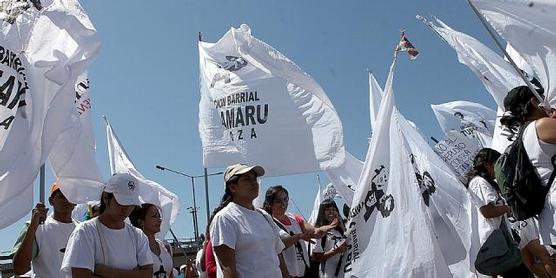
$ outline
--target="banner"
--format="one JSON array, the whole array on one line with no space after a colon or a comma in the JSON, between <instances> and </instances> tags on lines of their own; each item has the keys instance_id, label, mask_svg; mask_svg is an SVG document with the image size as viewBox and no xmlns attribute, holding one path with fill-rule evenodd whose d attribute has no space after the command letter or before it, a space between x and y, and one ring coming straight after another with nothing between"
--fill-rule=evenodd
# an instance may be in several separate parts
<instances>
[{"instance_id":1,"label":"banner","mask_svg":"<svg viewBox=\"0 0 556 278\"><path fill-rule=\"evenodd\" d=\"M400 128L397 124L399 114L395 113L392 86L394 63L391 68L385 88L385 95L380 107L374 134L370 144L362 174L352 202L348 227L350 237L350 241L343 269L346 277L451 277L449 269L443 257L434 234L431 221L421 196L410 158L410 153Z\"/></svg>"},{"instance_id":2,"label":"banner","mask_svg":"<svg viewBox=\"0 0 556 278\"><path fill-rule=\"evenodd\" d=\"M138 186L140 199L144 203L150 203L158 206L161 210L162 220L161 231L157 235L157 237L163 239L165 235L178 216L180 206L179 199L176 194L168 190L161 185L153 181L146 179L135 167L120 143L120 142L107 119L106 122L106 127L108 147L110 166L112 174L119 173L128 173L134 176L139 182Z\"/></svg>"},{"instance_id":3,"label":"banner","mask_svg":"<svg viewBox=\"0 0 556 278\"><path fill-rule=\"evenodd\" d=\"M58 136L71 126L71 115L74 110L75 89L76 80L86 69L98 52L100 45L95 29L86 14L77 1L71 0L53 0L43 6L39 1L5 1L0 8L0 69L3 73L0 77L0 87L4 89L0 97L0 230L15 221L13 214L25 214L31 210L32 206L18 207L15 212L12 206L13 199L29 192L41 166L47 158ZM32 204L32 195L30 200L21 203Z\"/></svg>"},{"instance_id":4,"label":"banner","mask_svg":"<svg viewBox=\"0 0 556 278\"><path fill-rule=\"evenodd\" d=\"M434 146L434 150L439 157L456 173L462 182L466 182L466 174L471 170L475 156L482 147L478 141L472 138L469 138L460 132L456 131L451 131L447 133L446 137L439 142Z\"/></svg>"},{"instance_id":5,"label":"banner","mask_svg":"<svg viewBox=\"0 0 556 278\"><path fill-rule=\"evenodd\" d=\"M319 186L315 197L312 210L310 216L307 221L309 224L314 225L315 225L318 215L320 205L323 200L321 191L320 186Z\"/></svg>"},{"instance_id":6,"label":"banner","mask_svg":"<svg viewBox=\"0 0 556 278\"><path fill-rule=\"evenodd\" d=\"M532 68L545 90L545 94L553 107L556 103L556 19L554 15L556 12L556 3L551 0L526 1L492 0L471 0L472 4L480 11L494 28L521 56Z\"/></svg>"},{"instance_id":7,"label":"banner","mask_svg":"<svg viewBox=\"0 0 556 278\"><path fill-rule=\"evenodd\" d=\"M317 171L340 166L344 160L345 154L344 150L342 125L334 107L319 84L293 62L272 47L252 36L250 29L246 24L237 29L232 27L217 43L199 42L201 99L199 106L199 131L203 148L203 167L223 167L236 163L256 164L263 166L267 172L265 176L278 176Z\"/></svg>"},{"instance_id":8,"label":"banner","mask_svg":"<svg viewBox=\"0 0 556 278\"><path fill-rule=\"evenodd\" d=\"M79 77L75 86L75 111L72 115L73 127L67 130L59 136L49 156L49 160L55 177L60 189L69 200L76 204L99 200L100 194L104 186L104 180L101 174L95 158L96 147L95 140L91 118L92 103L89 92L90 83L86 72Z\"/></svg>"}]
</instances>

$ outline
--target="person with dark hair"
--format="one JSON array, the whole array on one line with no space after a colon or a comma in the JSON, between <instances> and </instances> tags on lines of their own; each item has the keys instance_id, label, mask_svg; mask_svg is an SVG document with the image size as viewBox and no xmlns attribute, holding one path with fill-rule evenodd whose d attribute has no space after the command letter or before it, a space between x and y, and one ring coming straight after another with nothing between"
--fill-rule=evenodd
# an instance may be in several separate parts
<instances>
[{"instance_id":1,"label":"person with dark hair","mask_svg":"<svg viewBox=\"0 0 556 278\"><path fill-rule=\"evenodd\" d=\"M316 227L322 227L337 222L338 224L324 236L316 241L316 242L312 247L312 258L316 261L320 263L319 272L319 277L323 278L344 277L344 273L342 269L343 254L347 251L348 240L345 234L346 230L340 215L339 210L335 202L330 199L326 199L320 204L315 226Z\"/></svg>"},{"instance_id":2,"label":"person with dark hair","mask_svg":"<svg viewBox=\"0 0 556 278\"><path fill-rule=\"evenodd\" d=\"M522 132L522 141L526 152L532 164L536 169L545 186L551 186L546 198L543 210L539 215L538 224L540 240L543 245L552 245L556 244L556 193L552 184L547 184L554 169L552 162L552 158L556 155L556 118L555 120L556 113L547 114L545 110L539 107L540 103L529 88L525 86L513 88L504 99L504 107L506 111L500 121L504 125L514 133Z\"/></svg>"},{"instance_id":3,"label":"person with dark hair","mask_svg":"<svg viewBox=\"0 0 556 278\"><path fill-rule=\"evenodd\" d=\"M27 223L17 240L12 250L13 258L13 266L15 274L21 275L30 270L32 265L33 271L37 277L61 277L64 275L60 272L60 268L68 239L78 223L72 217L72 212L75 205L67 200L57 184L53 183L51 187L50 194L48 200L53 209L53 214L47 216L48 209L42 203L38 203L32 211L31 221Z\"/></svg>"},{"instance_id":4,"label":"person with dark hair","mask_svg":"<svg viewBox=\"0 0 556 278\"><path fill-rule=\"evenodd\" d=\"M172 251L170 245L163 242L155 237L156 233L159 233L162 222L162 218L160 210L155 204L146 203L136 207L129 216L130 221L133 226L142 230L148 239L150 249L153 262L153 278L173 278L173 273L172 269L173 267Z\"/></svg>"},{"instance_id":5,"label":"person with dark hair","mask_svg":"<svg viewBox=\"0 0 556 278\"><path fill-rule=\"evenodd\" d=\"M467 174L468 181L466 185L470 192L474 202L478 209L477 229L479 234L479 243L481 247L484 244L493 231L499 228L506 214L512 213L510 207L506 204L501 195L499 186L495 181L494 165L500 156L498 151L488 148L482 148L476 155L474 159L472 168ZM504 273L502 277L529 277L533 277L523 265L513 270L508 273ZM488 277L478 273L477 273L478 277ZM507 227L511 226L508 223Z\"/></svg>"},{"instance_id":6,"label":"person with dark hair","mask_svg":"<svg viewBox=\"0 0 556 278\"><path fill-rule=\"evenodd\" d=\"M241 164L228 166L224 173L225 193L210 226L210 237L217 263L218 261L217 277L231 278L240 277L258 277L271 278L290 277L281 254L284 246L279 236L279 230L268 213L263 210L256 209L253 204L253 200L259 195L259 184L257 178L264 175L264 169L259 166L249 166Z\"/></svg>"},{"instance_id":7,"label":"person with dark hair","mask_svg":"<svg viewBox=\"0 0 556 278\"><path fill-rule=\"evenodd\" d=\"M285 246L284 252L282 252L289 274L295 277L303 277L310 266L309 256L306 245L303 241L310 241L311 238L320 238L327 232L335 227L338 222L336 221L331 224L316 228L305 221L301 216L293 214L286 213L288 207L289 197L288 191L280 185L268 187L263 205L263 209L273 217L274 221L280 229L280 236Z\"/></svg>"},{"instance_id":8,"label":"person with dark hair","mask_svg":"<svg viewBox=\"0 0 556 278\"><path fill-rule=\"evenodd\" d=\"M61 269L69 277L135 277L152 278L153 271L152 267L153 261L151 256L147 237L143 232L124 221L131 213L135 206L141 205L137 186L138 180L128 173L114 174L106 184L102 193L99 211L101 215L97 217L79 224L69 238Z\"/></svg>"}]
</instances>

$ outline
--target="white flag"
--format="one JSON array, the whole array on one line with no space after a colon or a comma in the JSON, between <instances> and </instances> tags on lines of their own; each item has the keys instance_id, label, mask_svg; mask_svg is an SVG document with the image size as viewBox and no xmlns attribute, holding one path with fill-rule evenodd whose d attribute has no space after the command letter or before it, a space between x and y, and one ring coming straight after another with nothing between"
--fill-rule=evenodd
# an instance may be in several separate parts
<instances>
[{"instance_id":1,"label":"white flag","mask_svg":"<svg viewBox=\"0 0 556 278\"><path fill-rule=\"evenodd\" d=\"M345 161L340 167L328 169L326 173L334 186L337 192L343 199L346 204L352 204L353 196L363 168L363 162L354 157L352 154L346 151Z\"/></svg>"},{"instance_id":2,"label":"white flag","mask_svg":"<svg viewBox=\"0 0 556 278\"><path fill-rule=\"evenodd\" d=\"M370 115L371 131L372 131L375 125L377 115L383 95L383 91L372 73L373 72L369 72L369 87Z\"/></svg>"},{"instance_id":3,"label":"white flag","mask_svg":"<svg viewBox=\"0 0 556 278\"><path fill-rule=\"evenodd\" d=\"M12 215L30 211L32 206L20 206L15 212L12 205L15 198L25 198L20 195L28 193L41 166L47 158L58 136L71 126L71 117L74 107L74 86L79 75L84 72L95 56L100 46L95 29L77 1L71 0L53 0L42 6L41 1L3 1L0 10L0 69L3 73L0 79L0 88L4 88L0 97L0 230L14 222ZM32 204L32 196L28 196L29 200L19 202L23 204Z\"/></svg>"},{"instance_id":4,"label":"white flag","mask_svg":"<svg viewBox=\"0 0 556 278\"><path fill-rule=\"evenodd\" d=\"M481 104L467 101L455 101L436 105L430 105L442 129L445 134L452 130L463 132L466 136L470 136L476 132L480 132L492 136L496 119L496 112L493 110Z\"/></svg>"},{"instance_id":5,"label":"white flag","mask_svg":"<svg viewBox=\"0 0 556 278\"><path fill-rule=\"evenodd\" d=\"M341 122L332 104L321 87L306 73L293 62L272 47L252 36L250 28L243 24L239 29L232 28L216 43L199 42L201 99L199 106L199 131L203 147L203 163L205 167L222 167L239 162L262 165L267 172L266 176L276 176L324 170L341 165L344 160L343 132Z\"/></svg>"},{"instance_id":6,"label":"white flag","mask_svg":"<svg viewBox=\"0 0 556 278\"><path fill-rule=\"evenodd\" d=\"M491 147L502 153L511 142L503 135L509 132L502 126L499 121L504 108L503 103L503 99L510 90L514 88L525 84L514 69L501 57L489 48L474 38L466 34L454 30L439 20L436 22L441 26L437 26L431 22L426 22L428 26L438 34L456 51L459 61L467 66L474 73L494 99L498 106L497 116Z\"/></svg>"},{"instance_id":7,"label":"white flag","mask_svg":"<svg viewBox=\"0 0 556 278\"><path fill-rule=\"evenodd\" d=\"M551 105L556 105L556 16L556 3L552 0L547 0L527 1L521 0L517 1L499 0L472 0L472 2L480 11L494 28L525 60L531 67L545 89L545 93Z\"/></svg>"},{"instance_id":8,"label":"white flag","mask_svg":"<svg viewBox=\"0 0 556 278\"><path fill-rule=\"evenodd\" d=\"M89 82L86 72L79 77L75 87L75 113L71 116L74 123L73 128L67 130L59 136L49 156L49 160L58 184L65 196L73 203L83 203L98 200L104 186L104 180L101 174L95 158L96 145L91 118L91 112L92 104L89 92Z\"/></svg>"},{"instance_id":9,"label":"white flag","mask_svg":"<svg viewBox=\"0 0 556 278\"><path fill-rule=\"evenodd\" d=\"M161 208L162 220L161 231L156 237L163 238L174 222L178 214L180 205L177 195L155 182L147 179L138 171L136 169L126 153L108 121L106 121L107 123L106 129L111 173L129 173L139 180L139 194L140 198L143 203L151 203Z\"/></svg>"},{"instance_id":10,"label":"white flag","mask_svg":"<svg viewBox=\"0 0 556 278\"><path fill-rule=\"evenodd\" d=\"M320 206L323 200L322 197L321 190L320 186L319 186L315 197L312 210L310 216L307 221L309 224L314 225L315 225L317 219Z\"/></svg>"},{"instance_id":11,"label":"white flag","mask_svg":"<svg viewBox=\"0 0 556 278\"><path fill-rule=\"evenodd\" d=\"M443 257L434 234L431 221L421 195L410 159L410 153L398 123L399 114L394 111L394 98L392 90L393 62L386 85L385 96L381 104L377 120L360 181L355 193L350 213L349 233L351 240L343 270L348 277L451 277L450 271Z\"/></svg>"}]
</instances>

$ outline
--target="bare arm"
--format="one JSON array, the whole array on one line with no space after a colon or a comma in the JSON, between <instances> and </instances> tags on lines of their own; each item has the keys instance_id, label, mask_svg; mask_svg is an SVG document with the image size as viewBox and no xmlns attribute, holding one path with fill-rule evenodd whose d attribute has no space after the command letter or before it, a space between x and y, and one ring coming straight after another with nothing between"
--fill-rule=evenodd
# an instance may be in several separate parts
<instances>
[{"instance_id":1,"label":"bare arm","mask_svg":"<svg viewBox=\"0 0 556 278\"><path fill-rule=\"evenodd\" d=\"M31 268L31 262L33 258L33 247L35 239L35 234L39 225L40 225L40 221L46 219L46 215L48 210L42 203L38 203L33 210L31 221L23 239L17 251L14 255L13 259L13 263L14 273L18 275L26 274Z\"/></svg>"},{"instance_id":2,"label":"bare arm","mask_svg":"<svg viewBox=\"0 0 556 278\"><path fill-rule=\"evenodd\" d=\"M537 119L536 125L536 129L539 139L547 143L554 144L556 144L556 118L546 117L538 120Z\"/></svg>"},{"instance_id":3,"label":"bare arm","mask_svg":"<svg viewBox=\"0 0 556 278\"><path fill-rule=\"evenodd\" d=\"M314 259L319 262L323 262L327 260L331 257L335 256L335 255L344 253L347 249L347 242L344 242L343 244L337 247L323 253L318 253L314 252L312 255L313 259Z\"/></svg>"},{"instance_id":4,"label":"bare arm","mask_svg":"<svg viewBox=\"0 0 556 278\"><path fill-rule=\"evenodd\" d=\"M113 268L98 263L95 267L95 275L102 277L109 278L136 278L134 277L151 278L153 271L151 265L140 266L132 270L125 270Z\"/></svg>"},{"instance_id":5,"label":"bare arm","mask_svg":"<svg viewBox=\"0 0 556 278\"><path fill-rule=\"evenodd\" d=\"M222 269L224 278L237 278L236 270L235 255L235 250L225 245L220 245L218 246L213 246L214 253L219 260L220 265Z\"/></svg>"},{"instance_id":6,"label":"bare arm","mask_svg":"<svg viewBox=\"0 0 556 278\"><path fill-rule=\"evenodd\" d=\"M480 207L480 211L482 215L486 218L493 218L501 216L507 213L511 212L511 211L510 207L506 205L500 206L496 206L492 203L488 203L490 204Z\"/></svg>"},{"instance_id":7,"label":"bare arm","mask_svg":"<svg viewBox=\"0 0 556 278\"><path fill-rule=\"evenodd\" d=\"M92 278L94 277L92 272L88 269L82 268L73 268L71 269L72 273L72 277L75 278Z\"/></svg>"}]
</instances>

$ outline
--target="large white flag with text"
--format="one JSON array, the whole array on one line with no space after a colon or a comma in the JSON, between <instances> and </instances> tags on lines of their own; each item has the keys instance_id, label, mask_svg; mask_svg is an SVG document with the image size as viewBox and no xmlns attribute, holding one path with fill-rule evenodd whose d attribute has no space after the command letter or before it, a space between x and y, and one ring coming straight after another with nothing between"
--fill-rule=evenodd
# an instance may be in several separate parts
<instances>
[{"instance_id":1,"label":"large white flag with text","mask_svg":"<svg viewBox=\"0 0 556 278\"><path fill-rule=\"evenodd\" d=\"M472 2L480 11L494 28L521 56L534 71L534 73L539 79L545 90L545 94L553 107L556 103L556 16L556 2L552 0L538 0L534 1L516 0L472 0Z\"/></svg>"},{"instance_id":2,"label":"large white flag with text","mask_svg":"<svg viewBox=\"0 0 556 278\"><path fill-rule=\"evenodd\" d=\"M430 217L422 197L410 158L410 150L403 138L403 134L398 123L400 115L395 111L392 88L393 64L385 87L385 95L382 101L364 167L352 203L348 228L351 239L343 269L347 277L452 277L438 245Z\"/></svg>"},{"instance_id":3,"label":"large white flag with text","mask_svg":"<svg viewBox=\"0 0 556 278\"><path fill-rule=\"evenodd\" d=\"M0 96L0 230L29 212L32 207L32 195L28 196L29 200L18 202L21 206L14 210L14 200L28 194L41 165L45 162L58 136L72 125L71 116L75 108L75 86L77 79L86 69L96 55L100 46L96 31L86 14L76 0L54 0L50 1L3 1L0 7L0 70L4 73L0 77L0 86L3 92Z\"/></svg>"},{"instance_id":4,"label":"large white flag with text","mask_svg":"<svg viewBox=\"0 0 556 278\"><path fill-rule=\"evenodd\" d=\"M168 190L161 185L144 177L135 167L127 154L123 148L119 140L108 121L106 120L107 124L106 128L111 174L120 173L129 173L139 180L139 192L140 198L143 203L150 203L156 205L161 209L162 219L161 231L156 237L163 238L174 222L178 214L180 206L179 199L176 194Z\"/></svg>"},{"instance_id":5,"label":"large white flag with text","mask_svg":"<svg viewBox=\"0 0 556 278\"><path fill-rule=\"evenodd\" d=\"M72 115L73 127L67 130L59 136L49 156L49 160L53 170L57 182L65 196L73 203L85 203L89 201L97 201L104 186L104 180L101 174L95 158L96 149L94 132L91 120L91 114L92 104L89 92L90 83L86 72L79 77L75 87L75 111Z\"/></svg>"},{"instance_id":6,"label":"large white flag with text","mask_svg":"<svg viewBox=\"0 0 556 278\"><path fill-rule=\"evenodd\" d=\"M345 155L344 150L342 125L334 107L319 84L293 62L275 49L251 35L251 29L245 24L238 28L232 28L216 43L199 42L201 99L199 106L199 131L203 147L203 163L205 167L222 167L239 162L262 165L270 177L323 170L342 165Z\"/></svg>"}]
</instances>

